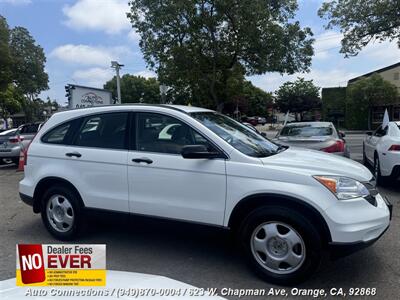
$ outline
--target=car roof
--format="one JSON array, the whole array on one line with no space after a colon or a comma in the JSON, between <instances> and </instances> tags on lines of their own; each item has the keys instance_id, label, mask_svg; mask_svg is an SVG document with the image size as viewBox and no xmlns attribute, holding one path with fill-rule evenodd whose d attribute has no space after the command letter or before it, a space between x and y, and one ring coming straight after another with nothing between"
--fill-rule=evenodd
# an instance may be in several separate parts
<instances>
[{"instance_id":1,"label":"car roof","mask_svg":"<svg viewBox=\"0 0 400 300\"><path fill-rule=\"evenodd\" d=\"M109 105L90 107L86 108L74 109L64 111L55 113L58 115L83 115L87 113L98 113L110 111L119 111L124 110L127 108L133 108L137 109L139 107L165 108L179 111L184 113L203 112L213 112L213 110L198 107L181 105L163 104L151 104L133 103L131 104L127 104Z\"/></svg>"},{"instance_id":2,"label":"car roof","mask_svg":"<svg viewBox=\"0 0 400 300\"><path fill-rule=\"evenodd\" d=\"M327 127L332 125L332 123L330 122L319 122L315 121L317 122L292 122L285 125L286 126L304 126L321 127Z\"/></svg>"}]
</instances>

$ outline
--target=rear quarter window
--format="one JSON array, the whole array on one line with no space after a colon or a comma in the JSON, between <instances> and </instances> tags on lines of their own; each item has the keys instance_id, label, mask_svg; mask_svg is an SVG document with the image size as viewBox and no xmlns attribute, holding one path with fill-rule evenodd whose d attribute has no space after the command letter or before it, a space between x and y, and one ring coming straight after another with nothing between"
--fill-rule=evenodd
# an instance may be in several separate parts
<instances>
[{"instance_id":1,"label":"rear quarter window","mask_svg":"<svg viewBox=\"0 0 400 300\"><path fill-rule=\"evenodd\" d=\"M68 139L70 135L72 127L73 127L73 121L72 121L60 125L52 129L43 136L41 140L45 143L54 144L65 144L63 145L69 144Z\"/></svg>"}]
</instances>

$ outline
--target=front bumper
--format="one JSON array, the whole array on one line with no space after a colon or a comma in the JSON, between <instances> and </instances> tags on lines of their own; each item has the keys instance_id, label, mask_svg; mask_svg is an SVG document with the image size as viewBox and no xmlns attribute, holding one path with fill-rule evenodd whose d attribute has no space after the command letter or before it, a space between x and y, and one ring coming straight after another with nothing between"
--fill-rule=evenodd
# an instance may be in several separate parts
<instances>
[{"instance_id":1,"label":"front bumper","mask_svg":"<svg viewBox=\"0 0 400 300\"><path fill-rule=\"evenodd\" d=\"M324 211L325 219L330 230L333 243L345 243L368 242L377 238L386 230L390 223L392 205L378 193L375 197L376 205L371 204L365 198L359 198L352 200L337 201L331 206Z\"/></svg>"},{"instance_id":2,"label":"front bumper","mask_svg":"<svg viewBox=\"0 0 400 300\"><path fill-rule=\"evenodd\" d=\"M360 241L362 242L344 243L335 243L333 242L329 244L329 248L330 254L331 259L336 259L347 256L358 251L366 248L372 245L386 232L389 227L389 225L378 237L373 239L366 242Z\"/></svg>"},{"instance_id":3,"label":"front bumper","mask_svg":"<svg viewBox=\"0 0 400 300\"><path fill-rule=\"evenodd\" d=\"M376 197L377 203L376 207L368 203L370 205L369 210L374 208L377 209L375 218L366 219L362 222L343 225L338 225L338 233L342 235L341 238L348 239L351 241L342 242L333 240L329 245L330 255L334 259L348 255L365 248L373 244L386 232L390 225L390 221L392 218L393 207L387 198L378 194Z\"/></svg>"}]
</instances>

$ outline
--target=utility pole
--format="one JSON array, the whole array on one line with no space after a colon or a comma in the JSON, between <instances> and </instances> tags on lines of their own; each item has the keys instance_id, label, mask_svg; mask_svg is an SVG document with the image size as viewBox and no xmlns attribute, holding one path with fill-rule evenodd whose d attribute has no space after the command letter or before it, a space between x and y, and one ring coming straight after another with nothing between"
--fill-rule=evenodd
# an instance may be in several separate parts
<instances>
[{"instance_id":1,"label":"utility pole","mask_svg":"<svg viewBox=\"0 0 400 300\"><path fill-rule=\"evenodd\" d=\"M124 66L123 64L120 64L116 61L111 61L111 68L115 69L116 71L117 89L117 104L121 104L121 98L120 81L120 77L119 72L120 68Z\"/></svg>"},{"instance_id":2,"label":"utility pole","mask_svg":"<svg viewBox=\"0 0 400 300\"><path fill-rule=\"evenodd\" d=\"M158 87L160 88L161 100L161 104L165 104L166 102L166 95L168 88L165 84L162 84Z\"/></svg>"}]
</instances>

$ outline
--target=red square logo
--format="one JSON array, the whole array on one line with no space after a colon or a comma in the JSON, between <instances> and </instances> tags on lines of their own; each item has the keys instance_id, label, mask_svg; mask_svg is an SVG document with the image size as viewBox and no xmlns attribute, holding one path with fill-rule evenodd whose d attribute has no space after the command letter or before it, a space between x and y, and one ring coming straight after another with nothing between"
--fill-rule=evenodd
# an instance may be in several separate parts
<instances>
[{"instance_id":1,"label":"red square logo","mask_svg":"<svg viewBox=\"0 0 400 300\"><path fill-rule=\"evenodd\" d=\"M37 283L45 281L45 273L44 260L42 248L42 245L38 244L32 244L28 245L18 244L18 252L21 276L22 282L25 284Z\"/></svg>"}]
</instances>

